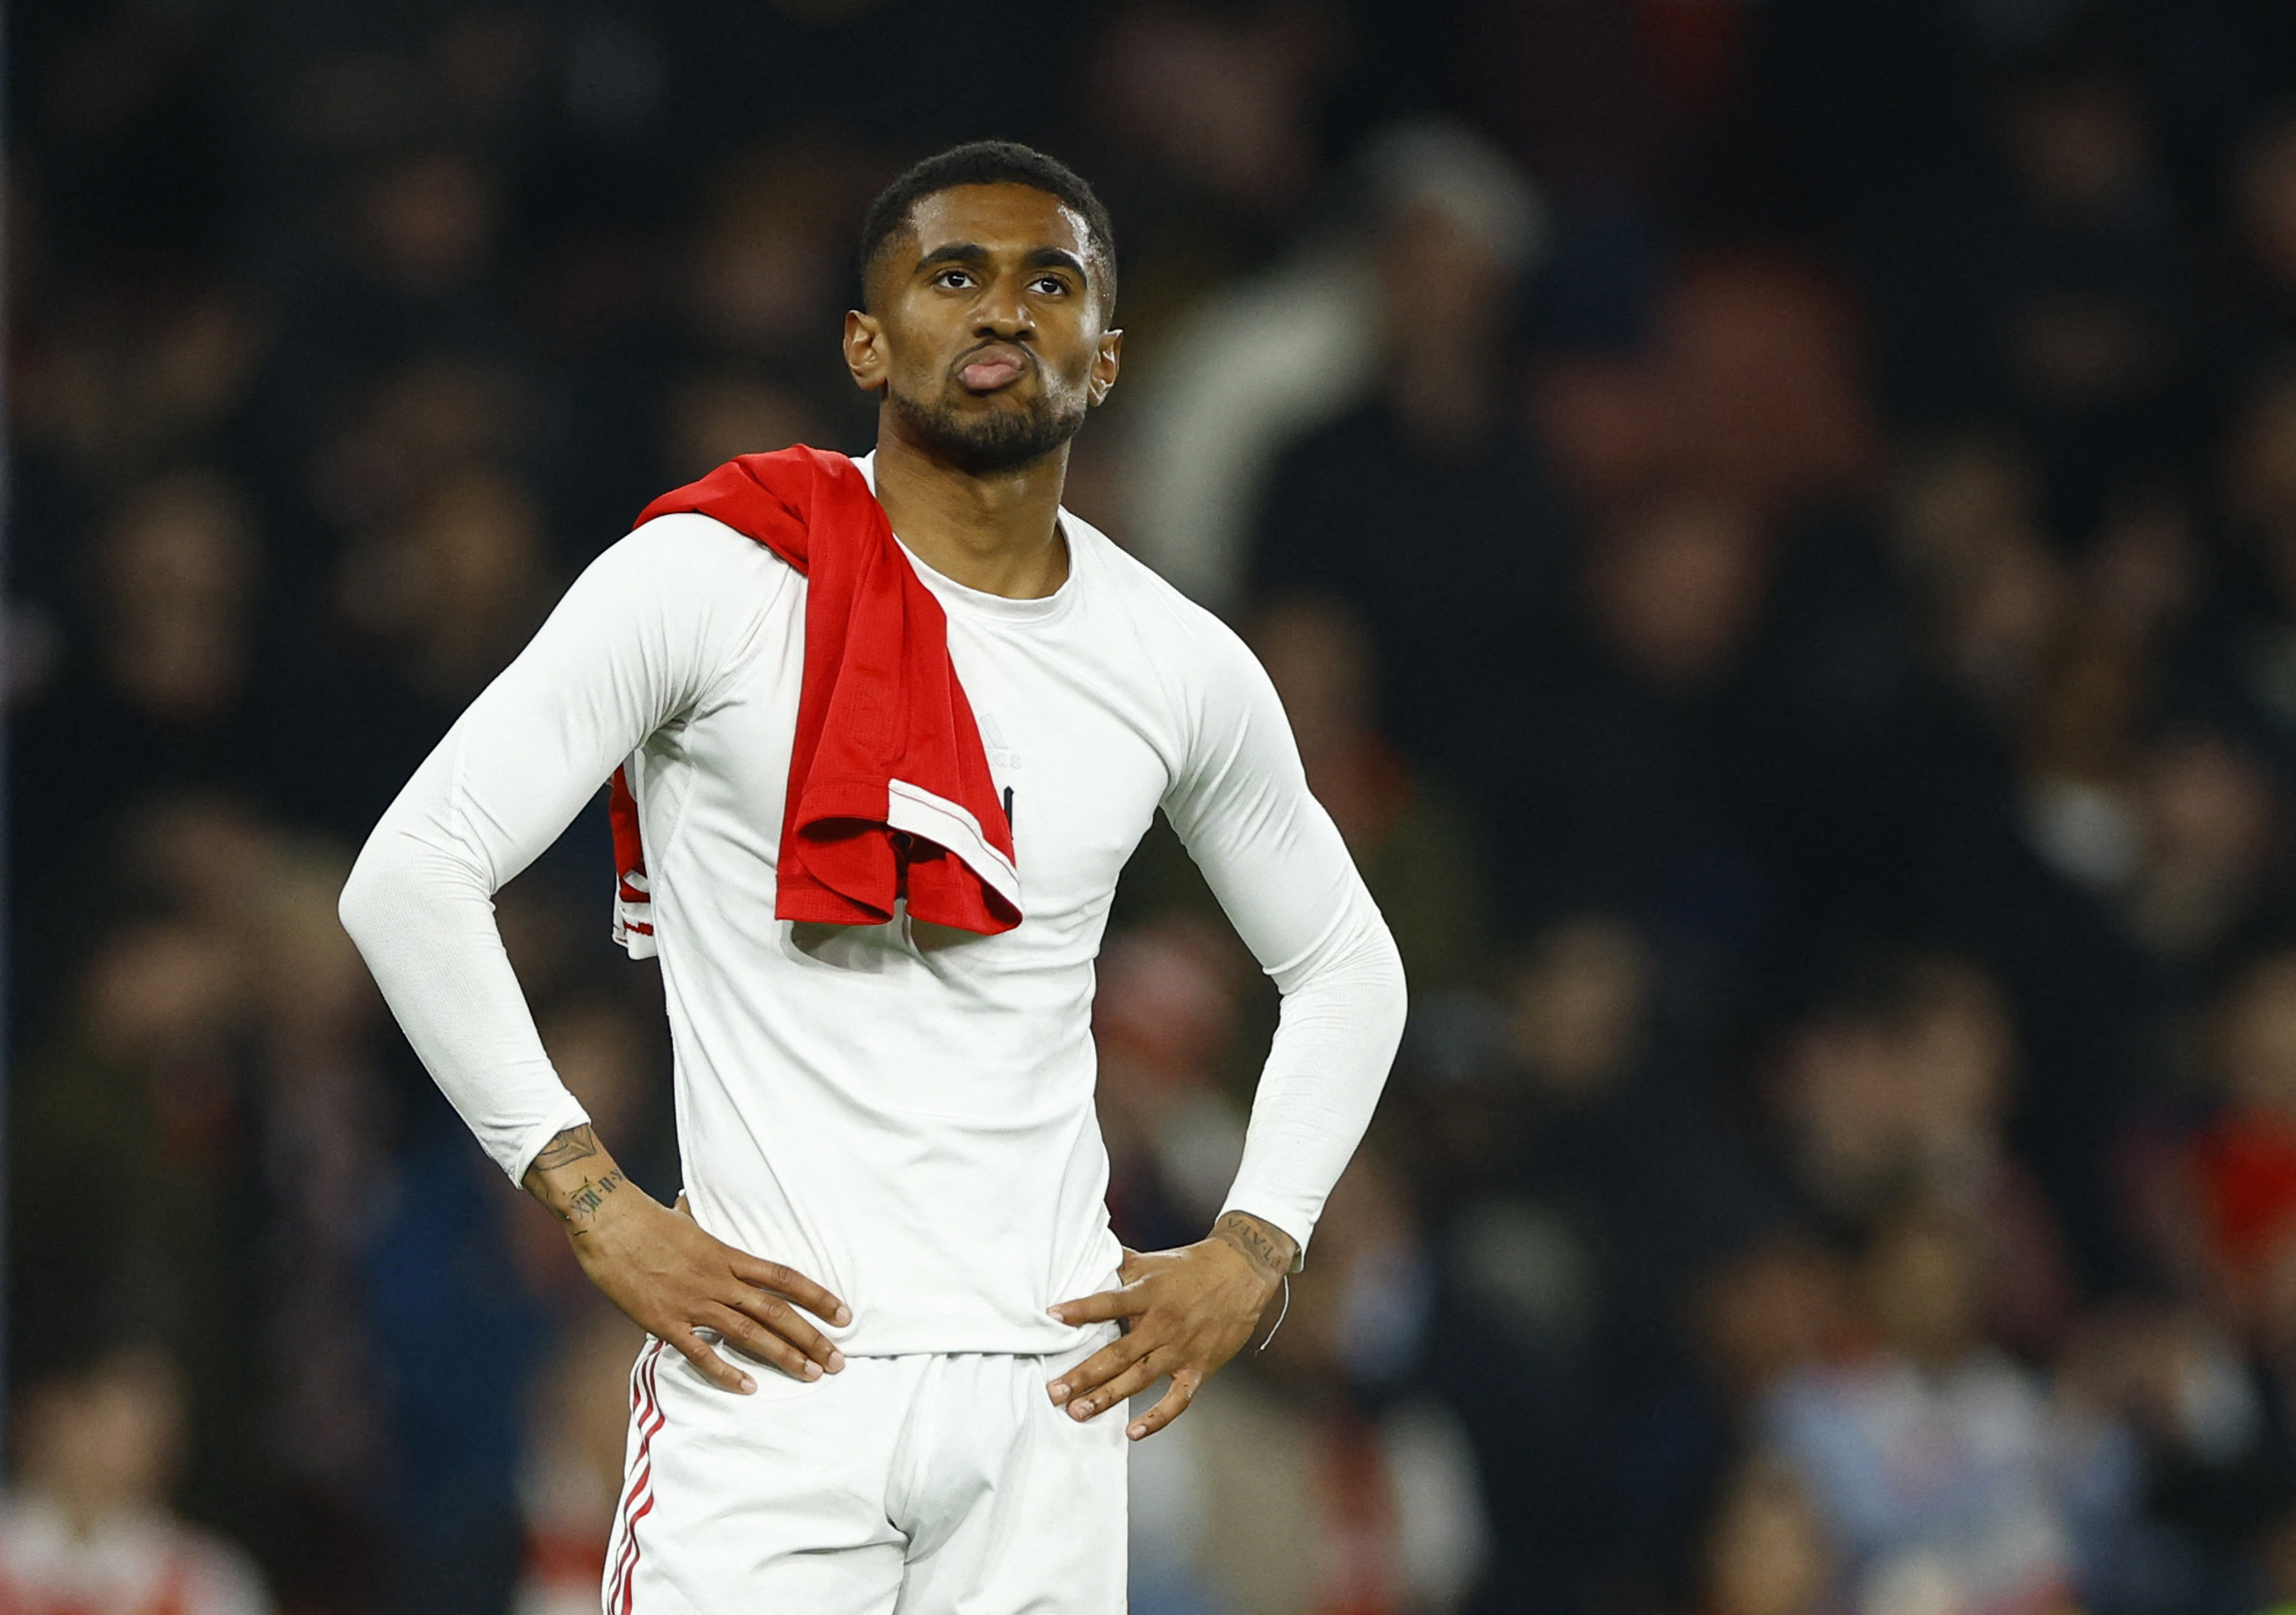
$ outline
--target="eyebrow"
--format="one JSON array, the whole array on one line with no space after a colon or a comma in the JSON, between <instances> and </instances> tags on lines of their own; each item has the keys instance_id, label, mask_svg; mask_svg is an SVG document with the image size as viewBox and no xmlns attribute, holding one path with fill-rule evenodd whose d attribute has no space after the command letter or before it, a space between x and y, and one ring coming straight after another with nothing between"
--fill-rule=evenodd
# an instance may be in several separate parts
<instances>
[{"instance_id":1,"label":"eyebrow","mask_svg":"<svg viewBox=\"0 0 2296 1615\"><path fill-rule=\"evenodd\" d=\"M921 257L916 268L920 272L944 264L957 264L977 267L988 263L992 256L986 248L973 243L954 243L935 248ZM1024 262L1030 268L1062 268L1068 269L1089 285L1091 276L1085 265L1075 254L1063 249L1047 246L1031 250Z\"/></svg>"},{"instance_id":2,"label":"eyebrow","mask_svg":"<svg viewBox=\"0 0 2296 1615\"><path fill-rule=\"evenodd\" d=\"M1042 247L1035 250L1027 257L1028 267L1037 268L1055 267L1068 269L1081 279L1089 282L1089 275L1085 264L1074 254L1062 249L1050 247Z\"/></svg>"}]
</instances>

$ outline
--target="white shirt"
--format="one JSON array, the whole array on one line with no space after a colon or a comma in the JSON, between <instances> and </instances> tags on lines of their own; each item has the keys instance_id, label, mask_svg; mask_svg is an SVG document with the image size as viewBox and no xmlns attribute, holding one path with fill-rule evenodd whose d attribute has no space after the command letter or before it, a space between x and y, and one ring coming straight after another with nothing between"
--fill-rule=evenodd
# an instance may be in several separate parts
<instances>
[{"instance_id":1,"label":"white shirt","mask_svg":"<svg viewBox=\"0 0 2296 1615\"><path fill-rule=\"evenodd\" d=\"M34 1491L20 1490L0 1498L0 1607L15 1615L69 1615L73 1612L101 1611L108 1615L271 1615L273 1605L252 1562L236 1546L158 1512L129 1509L107 1515L82 1532L58 1505Z\"/></svg>"},{"instance_id":2,"label":"white shirt","mask_svg":"<svg viewBox=\"0 0 2296 1615\"><path fill-rule=\"evenodd\" d=\"M1161 805L1285 1002L1227 1208L1261 1215L1303 1244L1371 1116L1401 1033L1406 993L1398 953L1330 818L1311 796L1274 688L1238 637L1087 525L1063 513L1071 575L1051 597L1020 601L970 590L910 559L947 611L950 657L977 718L998 792L1011 790L1023 923L990 937L895 919L873 928L792 923L774 918L777 856L804 661L806 580L765 547L698 513L649 521L590 565L522 655L474 702L377 824L344 890L340 912L416 1051L493 1159L515 1181L554 1134L587 1119L552 1071L493 925L490 895L548 846L623 761L638 801L675 1060L677 1117L686 1191L701 1226L739 1248L804 1271L852 1306L853 1324L831 1334L848 1353L1059 1351L1082 1338L1044 1309L1104 1286L1120 1258L1103 1206L1108 1166L1093 1107L1092 972L1119 873Z\"/></svg>"}]
</instances>

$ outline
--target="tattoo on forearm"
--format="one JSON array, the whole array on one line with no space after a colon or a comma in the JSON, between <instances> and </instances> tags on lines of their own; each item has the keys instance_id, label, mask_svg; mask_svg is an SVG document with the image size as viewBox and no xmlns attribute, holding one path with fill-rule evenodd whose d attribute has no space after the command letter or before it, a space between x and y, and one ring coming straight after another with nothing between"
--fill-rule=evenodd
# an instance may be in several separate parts
<instances>
[{"instance_id":1,"label":"tattoo on forearm","mask_svg":"<svg viewBox=\"0 0 2296 1615\"><path fill-rule=\"evenodd\" d=\"M558 1133L534 1158L530 1170L548 1171L555 1170L598 1155L603 1148L590 1124L585 1124Z\"/></svg>"},{"instance_id":2,"label":"tattoo on forearm","mask_svg":"<svg viewBox=\"0 0 2296 1615\"><path fill-rule=\"evenodd\" d=\"M563 1220L570 1223L594 1214L606 1198L628 1181L623 1173L618 1167L595 1181L587 1181L569 1196L565 1208L560 1214Z\"/></svg>"},{"instance_id":3,"label":"tattoo on forearm","mask_svg":"<svg viewBox=\"0 0 2296 1615\"><path fill-rule=\"evenodd\" d=\"M1292 1257L1288 1240L1278 1235L1259 1219L1242 1212L1231 1212L1219 1220L1212 1234L1236 1249L1272 1279L1289 1273Z\"/></svg>"}]
</instances>

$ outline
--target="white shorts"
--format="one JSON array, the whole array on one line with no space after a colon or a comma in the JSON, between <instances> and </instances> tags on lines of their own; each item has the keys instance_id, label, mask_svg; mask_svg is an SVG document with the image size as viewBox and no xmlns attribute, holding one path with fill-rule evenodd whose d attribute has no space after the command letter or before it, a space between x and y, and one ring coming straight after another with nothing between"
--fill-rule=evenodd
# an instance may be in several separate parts
<instances>
[{"instance_id":1,"label":"white shorts","mask_svg":"<svg viewBox=\"0 0 2296 1615\"><path fill-rule=\"evenodd\" d=\"M1049 1402L1046 1384L1116 1335L1110 1326L1089 1345L1055 1356L980 1354L850 1357L842 1372L809 1382L745 1361L760 1388L748 1396L714 1387L679 1353L650 1339L632 1371L632 1419L623 1494L607 1556L605 1615L1118 1615L1126 1606L1126 1408L1080 1424Z\"/></svg>"}]
</instances>

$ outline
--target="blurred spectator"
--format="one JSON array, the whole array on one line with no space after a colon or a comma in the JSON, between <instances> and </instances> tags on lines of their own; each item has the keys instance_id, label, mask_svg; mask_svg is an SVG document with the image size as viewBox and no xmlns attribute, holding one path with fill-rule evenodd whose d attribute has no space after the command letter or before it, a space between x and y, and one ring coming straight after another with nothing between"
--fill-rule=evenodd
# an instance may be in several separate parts
<instances>
[{"instance_id":1,"label":"blurred spectator","mask_svg":"<svg viewBox=\"0 0 2296 1615\"><path fill-rule=\"evenodd\" d=\"M777 143L743 153L721 173L705 206L699 237L688 260L687 316L704 348L725 357L764 355L820 366L829 347L820 338L838 307L849 234L869 192L849 147Z\"/></svg>"},{"instance_id":2,"label":"blurred spectator","mask_svg":"<svg viewBox=\"0 0 2296 1615\"><path fill-rule=\"evenodd\" d=\"M1376 1154L1366 1151L1342 1180L1319 1227L1314 1272L1294 1280L1291 1312L1265 1344L1266 1363L1246 1358L1205 1386L1186 1417L1135 1451L1133 1463L1135 1607L1146 1615L1208 1608L1242 1615L1442 1612L1460 1608L1488 1547L1472 1453L1454 1416L1421 1397L1382 1395L1399 1384L1422 1346L1428 1286L1409 1214Z\"/></svg>"},{"instance_id":3,"label":"blurred spectator","mask_svg":"<svg viewBox=\"0 0 2296 1615\"><path fill-rule=\"evenodd\" d=\"M1254 580L1256 530L1279 454L1360 406L1378 380L1386 348L1412 343L1427 296L1414 292L1409 307L1382 313L1385 298L1406 295L1377 271L1382 239L1416 217L1442 220L1517 279L1530 273L1544 243L1544 214L1538 195L1506 160L1459 125L1420 119L1374 134L1354 162L1352 179L1364 225L1312 232L1294 260L1264 274L1214 290L1180 319L1120 397L1129 449L1122 532L1141 554L1194 599L1224 613L1237 609ZM1511 334L1504 319L1487 337L1502 349Z\"/></svg>"},{"instance_id":4,"label":"blurred spectator","mask_svg":"<svg viewBox=\"0 0 2296 1615\"><path fill-rule=\"evenodd\" d=\"M2234 424L2224 463L2220 496L2233 542L2224 580L2194 635L2194 651L2211 694L2228 717L2257 733L2282 784L2296 779L2296 370L2271 369L2244 401Z\"/></svg>"},{"instance_id":5,"label":"blurred spectator","mask_svg":"<svg viewBox=\"0 0 2296 1615\"><path fill-rule=\"evenodd\" d=\"M1532 400L1539 429L1574 494L1593 502L1611 502L1657 483L1688 483L1773 517L1860 485L1874 456L1876 428L1862 385L1855 313L1837 287L1804 263L1774 255L1720 255L1686 266L1660 297L1645 350L1625 355L1560 357L1541 366Z\"/></svg>"},{"instance_id":6,"label":"blurred spectator","mask_svg":"<svg viewBox=\"0 0 2296 1615\"><path fill-rule=\"evenodd\" d=\"M2131 75L2077 55L2018 74L2003 96L1997 118L2010 183L2013 224L1996 246L1991 277L2000 327L1996 345L2010 406L2030 424L2043 456L2055 508L2069 515L2098 510L2110 485L2135 473L2161 474L2196 442L2186 390L2195 357L2188 313L2192 267L2179 220L2166 195L2150 117Z\"/></svg>"},{"instance_id":7,"label":"blurred spectator","mask_svg":"<svg viewBox=\"0 0 2296 1615\"><path fill-rule=\"evenodd\" d=\"M2218 309L2229 316L2219 338L2224 348L2219 361L2234 386L2251 377L2258 365L2284 365L2296 340L2296 113L2284 107L2259 122L2236 157L2230 183L2237 235L2226 302Z\"/></svg>"},{"instance_id":8,"label":"blurred spectator","mask_svg":"<svg viewBox=\"0 0 2296 1615\"><path fill-rule=\"evenodd\" d=\"M1751 680L1749 649L1769 614L1774 538L1744 505L1689 489L1654 491L1610 512L1579 554L1579 612L1558 632L1514 639L1526 665L1507 678L1520 716L1495 735L1453 720L1454 746L1476 745L1486 757L1478 774L1501 841L1517 850L1497 871L1503 899L1519 913L1592 903L1703 927L1743 925L1744 912L1709 911L1717 901L1741 909L1761 882L1746 805L1781 761L1769 742L1765 695ZM1487 700L1460 713L1486 714ZM1567 755L1567 771L1546 763Z\"/></svg>"},{"instance_id":9,"label":"blurred spectator","mask_svg":"<svg viewBox=\"0 0 2296 1615\"><path fill-rule=\"evenodd\" d=\"M243 912L253 983L251 1036L261 1074L263 1177L267 1193L264 1286L268 1310L267 1440L290 1489L298 1530L331 1532L370 1551L377 1476L386 1447L360 1256L373 1210L370 1195L387 1174L396 1099L372 1051L381 1003L333 913L348 863L336 848L282 845L272 848Z\"/></svg>"},{"instance_id":10,"label":"blurred spectator","mask_svg":"<svg viewBox=\"0 0 2296 1615\"><path fill-rule=\"evenodd\" d=\"M1315 95L1331 78L1347 46L1348 14L1316 0L1269 0L1225 8L1184 0L1132 0L1114 9L1087 62L1089 126L1105 140L1101 183L1126 224L1127 281L1138 306L1166 316L1211 280L1252 267L1282 244L1285 232L1314 190L1320 161Z\"/></svg>"},{"instance_id":11,"label":"blurred spectator","mask_svg":"<svg viewBox=\"0 0 2296 1615\"><path fill-rule=\"evenodd\" d=\"M1966 1218L1978 1251L1979 1317L1995 1338L2039 1360L2053 1347L2073 1306L2073 1285L2053 1213L2038 1184L2009 1150L2004 1127L2020 1072L2016 1034L1998 984L1966 959L1918 955L1881 961L1793 1030L1780 1062L1774 1093L1794 1184L1814 1212L1851 1234L1865 1233L1908 1195L1953 1208Z\"/></svg>"},{"instance_id":12,"label":"blurred spectator","mask_svg":"<svg viewBox=\"0 0 2296 1615\"><path fill-rule=\"evenodd\" d=\"M1412 1070L1389 1099L1398 1139L1411 1141L1439 1265L1443 1348L1427 1365L1428 1381L1466 1421L1494 1525L1493 1568L1497 1584L1538 1589L1523 1608L1572 1610L1596 1583L1645 1580L1653 1559L1636 1528L1669 1505L1650 1494L1699 1487L1705 1476L1676 1477L1677 1458L1647 1452L1654 1407L1680 1378L1679 1294L1692 1275L1743 1240L1760 1213L1760 1191L1699 1085L1700 1068L1656 1000L1658 957L1645 936L1610 916L1585 915L1550 924L1506 973L1486 1065L1448 1076Z\"/></svg>"},{"instance_id":13,"label":"blurred spectator","mask_svg":"<svg viewBox=\"0 0 2296 1615\"><path fill-rule=\"evenodd\" d=\"M590 1615L598 1606L611 1524L623 1487L629 1379L641 1337L620 1315L600 1303L568 1338L539 1381L530 1417L520 1491L524 1528L524 1556L510 1615Z\"/></svg>"},{"instance_id":14,"label":"blurred spectator","mask_svg":"<svg viewBox=\"0 0 2296 1615\"><path fill-rule=\"evenodd\" d=\"M209 435L232 420L247 400L272 333L229 285L190 280L153 286L98 281L58 290L58 305L29 334L33 339L12 370L18 378L13 418L19 442L89 489L102 489L121 478L149 476L197 451Z\"/></svg>"},{"instance_id":15,"label":"blurred spectator","mask_svg":"<svg viewBox=\"0 0 2296 1615\"><path fill-rule=\"evenodd\" d=\"M302 765L281 793L300 813L356 834L374 803L387 802L478 691L508 662L538 625L557 594L536 500L528 487L497 469L465 463L417 486L390 519L352 537L329 579L323 616L315 613L280 723L296 738Z\"/></svg>"},{"instance_id":16,"label":"blurred spectator","mask_svg":"<svg viewBox=\"0 0 2296 1615\"><path fill-rule=\"evenodd\" d=\"M2285 902L2287 874L2284 795L2248 750L2225 737L2189 733L2164 737L2139 762L2140 859L2122 896L2122 910L2131 932L2163 959L2196 969L2216 965L2229 947L2275 921Z\"/></svg>"},{"instance_id":17,"label":"blurred spectator","mask_svg":"<svg viewBox=\"0 0 2296 1615\"><path fill-rule=\"evenodd\" d=\"M1311 789L1333 816L1398 941L1414 990L1427 995L1464 984L1483 971L1486 956L1488 890L1472 828L1452 802L1427 786L1378 727L1378 670L1360 613L1334 602L1300 598L1273 606L1258 618L1249 636L1283 703L1299 745Z\"/></svg>"},{"instance_id":18,"label":"blurred spectator","mask_svg":"<svg viewBox=\"0 0 2296 1615\"><path fill-rule=\"evenodd\" d=\"M1098 966L1092 1030L1099 1058L1098 1109L1110 1160L1109 1206L1117 1235L1135 1249L1160 1249L1201 1239L1216 1218L1242 1156L1244 1116L1219 1086L1220 1066L1235 1034L1238 1016L1237 955L1231 940L1192 918L1172 917L1110 938Z\"/></svg>"},{"instance_id":19,"label":"blurred spectator","mask_svg":"<svg viewBox=\"0 0 2296 1615\"><path fill-rule=\"evenodd\" d=\"M827 446L822 425L803 401L785 388L728 375L704 375L694 377L676 387L668 403L662 456L664 488L675 487L697 479L740 454L768 452L799 443Z\"/></svg>"},{"instance_id":20,"label":"blurred spectator","mask_svg":"<svg viewBox=\"0 0 2296 1615\"><path fill-rule=\"evenodd\" d=\"M2113 1462L2116 1452L2058 1424L2037 1381L1990 1347L1980 1330L1980 1252L1964 1218L1916 1207L1881 1225L1861 1264L1861 1291L1879 1347L1869 1356L1796 1374L1773 1393L1764 1418L1771 1438L1802 1481L1845 1556L1843 1579L1854 1608L1869 1615L1905 1610L1946 1610L1976 1614L2055 1609L2073 1599L2080 1538L2112 1531L2136 1499L2090 1469Z\"/></svg>"},{"instance_id":21,"label":"blurred spectator","mask_svg":"<svg viewBox=\"0 0 2296 1615\"><path fill-rule=\"evenodd\" d=\"M564 1399L600 1388L598 1298L580 1272L560 1227L473 1150L459 1128L444 1120L400 1158L386 1216L368 1226L363 1266L374 1307L374 1338L398 1465L389 1505L400 1561L389 1607L413 1611L498 1610L522 1588L536 1598L563 1596L565 1535L592 1517L600 1406L583 1413ZM635 1173L661 1188L642 1114L646 1101L646 1041L626 1009L602 1000L563 1005L539 1017L546 1050L603 1135L625 1141ZM530 1476L535 1455L565 1443L583 1468L568 1476L566 1491L534 1492ZM626 1376L632 1352L625 1335L620 1371Z\"/></svg>"},{"instance_id":22,"label":"blurred spectator","mask_svg":"<svg viewBox=\"0 0 2296 1615\"><path fill-rule=\"evenodd\" d=\"M2269 1327L2282 1275L2296 1246L2296 954L2283 950L2258 958L2238 975L2216 1008L2212 1053L2222 1084L2222 1110L2192 1142L2189 1160L2196 1226L2187 1231L2204 1280L2227 1315L2253 1331Z\"/></svg>"},{"instance_id":23,"label":"blurred spectator","mask_svg":"<svg viewBox=\"0 0 2296 1615\"><path fill-rule=\"evenodd\" d=\"M1828 1589L1834 1574L1834 1554L1823 1525L1794 1476L1776 1461L1757 1457L1730 1479L1708 1530L1702 1564L1702 1593L1698 1615L1821 1615L1828 1606Z\"/></svg>"},{"instance_id":24,"label":"blurred spectator","mask_svg":"<svg viewBox=\"0 0 2296 1615\"><path fill-rule=\"evenodd\" d=\"M2039 473L2011 439L1981 437L1949 442L1909 456L1899 478L1893 533L1900 563L1914 587L1939 669L1967 699L2006 728L2017 727L2038 695L2046 652L2055 640L2064 607L2065 583L2039 518Z\"/></svg>"},{"instance_id":25,"label":"blurred spectator","mask_svg":"<svg viewBox=\"0 0 2296 1615\"><path fill-rule=\"evenodd\" d=\"M539 516L525 490L502 476L473 468L445 477L401 524L352 549L338 576L338 608L349 627L387 648L397 677L412 693L456 709L507 661L537 624L545 597Z\"/></svg>"},{"instance_id":26,"label":"blurred spectator","mask_svg":"<svg viewBox=\"0 0 2296 1615\"><path fill-rule=\"evenodd\" d=\"M176 1517L168 1506L182 1447L184 1411L175 1367L159 1346L121 1346L42 1378L19 1397L16 1410L17 1483L0 1502L0 1602L26 1615L269 1615L272 1605L253 1564L239 1548Z\"/></svg>"},{"instance_id":27,"label":"blurred spectator","mask_svg":"<svg viewBox=\"0 0 2296 1615\"><path fill-rule=\"evenodd\" d=\"M2130 1443L2144 1485L2142 1518L2122 1520L2114 1534L2082 1543L2090 1595L2100 1607L2139 1610L2256 1608L2262 1595L2257 1570L2277 1555L2296 1475L2291 1469L2283 1410L2268 1378L2260 1379L2220 1321L2189 1304L2125 1302L2093 1311L2069 1343L2056 1374L2060 1417Z\"/></svg>"},{"instance_id":28,"label":"blurred spectator","mask_svg":"<svg viewBox=\"0 0 2296 1615\"><path fill-rule=\"evenodd\" d=\"M246 954L230 932L187 920L153 919L119 926L101 940L79 985L73 1011L16 1075L10 1134L10 1224L17 1254L12 1290L36 1329L17 1336L35 1359L78 1319L121 1326L131 1318L166 1343L187 1373L195 1458L186 1493L203 1512L244 1519L260 1486L260 1427L245 1415L251 1328L263 1315L253 1229L258 1209L248 1173L259 1123L251 1077L237 1047L249 988Z\"/></svg>"},{"instance_id":29,"label":"blurred spectator","mask_svg":"<svg viewBox=\"0 0 2296 1615\"><path fill-rule=\"evenodd\" d=\"M271 773L263 717L271 692L262 682L256 636L263 561L246 503L233 483L213 473L184 471L135 489L78 564L84 604L52 675L17 719L11 744L19 773L11 792L12 831L38 900L61 899L59 865L89 863L112 811L167 787L257 785Z\"/></svg>"},{"instance_id":30,"label":"blurred spectator","mask_svg":"<svg viewBox=\"0 0 2296 1615\"><path fill-rule=\"evenodd\" d=\"M1563 551L1564 515L1539 454L1518 430L1515 402L1520 297L1536 218L1526 192L1476 148L1439 148L1416 156L1423 175L1416 186L1400 185L1376 223L1380 387L1372 402L1293 444L1270 472L1249 572L1257 599L1307 592L1341 600L1364 616L1386 678L1385 727L1410 757L1446 778L1479 784L1492 746L1487 709L1494 695L1520 683L1523 647L1554 607L1554 571Z\"/></svg>"}]
</instances>

